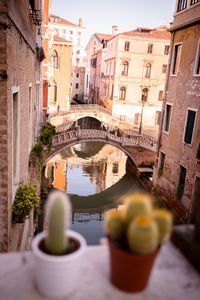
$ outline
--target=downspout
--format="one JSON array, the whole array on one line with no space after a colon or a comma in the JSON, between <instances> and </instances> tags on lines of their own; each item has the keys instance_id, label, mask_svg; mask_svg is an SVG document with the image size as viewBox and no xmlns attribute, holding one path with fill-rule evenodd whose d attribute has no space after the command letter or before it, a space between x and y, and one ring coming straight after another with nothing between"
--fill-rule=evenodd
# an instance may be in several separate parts
<instances>
[{"instance_id":1,"label":"downspout","mask_svg":"<svg viewBox=\"0 0 200 300\"><path fill-rule=\"evenodd\" d=\"M175 31L174 30L172 34L171 45L171 49L170 53L168 69L167 74L165 85L164 96L162 107L161 124L160 124L158 140L157 151L157 160L159 157L159 153L161 142L161 138L163 126L164 120L165 110L167 97L168 89L169 79L171 67L172 57L173 48L175 33Z\"/></svg>"}]
</instances>

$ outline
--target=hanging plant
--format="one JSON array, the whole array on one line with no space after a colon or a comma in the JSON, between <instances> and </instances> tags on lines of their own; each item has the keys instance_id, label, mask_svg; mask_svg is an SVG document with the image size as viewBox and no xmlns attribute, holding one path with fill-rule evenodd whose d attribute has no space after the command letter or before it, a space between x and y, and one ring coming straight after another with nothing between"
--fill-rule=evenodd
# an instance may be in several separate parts
<instances>
[{"instance_id":1,"label":"hanging plant","mask_svg":"<svg viewBox=\"0 0 200 300\"><path fill-rule=\"evenodd\" d=\"M38 197L35 185L27 184L23 184L25 185L20 185L20 186L17 190L12 209L12 222L13 224L18 223L23 223L28 216L29 218L30 213L32 209L38 211L40 198Z\"/></svg>"}]
</instances>

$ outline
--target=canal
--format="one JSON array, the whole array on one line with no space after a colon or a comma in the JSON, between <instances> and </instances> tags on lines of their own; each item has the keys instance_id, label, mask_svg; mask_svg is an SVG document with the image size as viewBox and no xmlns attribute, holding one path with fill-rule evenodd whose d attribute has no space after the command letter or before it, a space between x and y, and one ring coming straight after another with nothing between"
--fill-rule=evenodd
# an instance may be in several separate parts
<instances>
[{"instance_id":1,"label":"canal","mask_svg":"<svg viewBox=\"0 0 200 300\"><path fill-rule=\"evenodd\" d=\"M126 194L142 188L140 184L135 177L133 170L129 170L131 164L127 164L129 159L126 154L119 149L111 145L100 142L87 142L67 147L53 157L46 165L45 176L50 179L51 183L55 189L61 190L69 195L72 203L71 225L71 229L76 231L82 234L90 245L94 244L98 244L99 239L105 235L103 228L104 213L110 209L119 209L121 204L120 199Z\"/></svg>"}]
</instances>

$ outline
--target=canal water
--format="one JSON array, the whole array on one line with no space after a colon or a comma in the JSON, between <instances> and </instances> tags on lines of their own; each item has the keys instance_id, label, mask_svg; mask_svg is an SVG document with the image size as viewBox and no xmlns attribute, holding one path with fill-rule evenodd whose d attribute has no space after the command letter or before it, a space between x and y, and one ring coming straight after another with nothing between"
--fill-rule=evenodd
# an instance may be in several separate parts
<instances>
[{"instance_id":1,"label":"canal water","mask_svg":"<svg viewBox=\"0 0 200 300\"><path fill-rule=\"evenodd\" d=\"M89 142L79 144L66 148L49 160L46 166L45 176L49 178L54 188L61 190L69 195L72 203L71 225L71 229L81 233L86 239L89 245L98 244L100 238L105 236L103 225L104 215L107 210L114 209L119 209L121 204L120 199L128 193L143 188L135 178L133 173L127 171L127 164L128 158L126 154L119 149L111 145L100 142Z\"/></svg>"}]
</instances>

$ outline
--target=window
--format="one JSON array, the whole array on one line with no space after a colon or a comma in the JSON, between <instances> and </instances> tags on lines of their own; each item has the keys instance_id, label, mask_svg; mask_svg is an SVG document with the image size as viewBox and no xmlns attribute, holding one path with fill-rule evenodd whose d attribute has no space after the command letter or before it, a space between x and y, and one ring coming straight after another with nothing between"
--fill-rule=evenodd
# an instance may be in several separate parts
<instances>
[{"instance_id":1,"label":"window","mask_svg":"<svg viewBox=\"0 0 200 300\"><path fill-rule=\"evenodd\" d=\"M155 125L160 125L161 115L161 111L156 111L155 120Z\"/></svg>"},{"instance_id":2,"label":"window","mask_svg":"<svg viewBox=\"0 0 200 300\"><path fill-rule=\"evenodd\" d=\"M76 77L79 78L79 73L76 73Z\"/></svg>"},{"instance_id":3,"label":"window","mask_svg":"<svg viewBox=\"0 0 200 300\"><path fill-rule=\"evenodd\" d=\"M48 88L48 102L52 103L56 103L57 101L57 84L55 80L53 80L53 81L49 83Z\"/></svg>"},{"instance_id":4,"label":"window","mask_svg":"<svg viewBox=\"0 0 200 300\"><path fill-rule=\"evenodd\" d=\"M125 100L126 96L126 88L124 86L120 88L120 100Z\"/></svg>"},{"instance_id":5,"label":"window","mask_svg":"<svg viewBox=\"0 0 200 300\"><path fill-rule=\"evenodd\" d=\"M179 177L178 184L176 190L176 198L177 200L181 200L182 196L184 192L185 183L186 175L186 168L184 168L181 164L180 166L179 173Z\"/></svg>"},{"instance_id":6,"label":"window","mask_svg":"<svg viewBox=\"0 0 200 300\"><path fill-rule=\"evenodd\" d=\"M195 64L194 74L196 75L200 75L200 39L198 44L196 57Z\"/></svg>"},{"instance_id":7,"label":"window","mask_svg":"<svg viewBox=\"0 0 200 300\"><path fill-rule=\"evenodd\" d=\"M170 104L168 104L166 105L165 118L164 131L168 132L169 130L170 121L171 115L171 108L172 108Z\"/></svg>"},{"instance_id":8,"label":"window","mask_svg":"<svg viewBox=\"0 0 200 300\"><path fill-rule=\"evenodd\" d=\"M76 58L76 65L79 65L80 59L78 58Z\"/></svg>"},{"instance_id":9,"label":"window","mask_svg":"<svg viewBox=\"0 0 200 300\"><path fill-rule=\"evenodd\" d=\"M75 88L78 89L79 88L79 84L77 82Z\"/></svg>"},{"instance_id":10,"label":"window","mask_svg":"<svg viewBox=\"0 0 200 300\"><path fill-rule=\"evenodd\" d=\"M168 55L169 54L169 50L170 46L169 45L165 45L164 51L164 55Z\"/></svg>"},{"instance_id":11,"label":"window","mask_svg":"<svg viewBox=\"0 0 200 300\"><path fill-rule=\"evenodd\" d=\"M179 66L180 60L181 48L181 44L177 44L176 46L175 44L173 56L172 69L172 74L177 75L178 73Z\"/></svg>"},{"instance_id":12,"label":"window","mask_svg":"<svg viewBox=\"0 0 200 300\"><path fill-rule=\"evenodd\" d=\"M77 40L77 45L80 46L80 43L81 41L79 37Z\"/></svg>"},{"instance_id":13,"label":"window","mask_svg":"<svg viewBox=\"0 0 200 300\"><path fill-rule=\"evenodd\" d=\"M76 53L78 56L80 54L80 50L77 50Z\"/></svg>"},{"instance_id":14,"label":"window","mask_svg":"<svg viewBox=\"0 0 200 300\"><path fill-rule=\"evenodd\" d=\"M163 171L165 159L165 154L164 153L160 151L159 164L159 169L162 169Z\"/></svg>"},{"instance_id":15,"label":"window","mask_svg":"<svg viewBox=\"0 0 200 300\"><path fill-rule=\"evenodd\" d=\"M55 28L54 30L54 34L57 35L59 35L59 30Z\"/></svg>"},{"instance_id":16,"label":"window","mask_svg":"<svg viewBox=\"0 0 200 300\"><path fill-rule=\"evenodd\" d=\"M35 0L29 0L29 4L30 4L32 10L36 9L35 8Z\"/></svg>"},{"instance_id":17,"label":"window","mask_svg":"<svg viewBox=\"0 0 200 300\"><path fill-rule=\"evenodd\" d=\"M184 137L184 142L188 144L191 144L193 135L194 125L196 116L196 112L192 110L188 110L187 114L187 118Z\"/></svg>"},{"instance_id":18,"label":"window","mask_svg":"<svg viewBox=\"0 0 200 300\"><path fill-rule=\"evenodd\" d=\"M163 90L160 90L159 93L158 100L161 101L163 100Z\"/></svg>"},{"instance_id":19,"label":"window","mask_svg":"<svg viewBox=\"0 0 200 300\"><path fill-rule=\"evenodd\" d=\"M200 0L191 0L191 5L193 5L199 2L200 2Z\"/></svg>"},{"instance_id":20,"label":"window","mask_svg":"<svg viewBox=\"0 0 200 300\"><path fill-rule=\"evenodd\" d=\"M130 43L129 41L125 41L124 50L125 51L129 51Z\"/></svg>"},{"instance_id":21,"label":"window","mask_svg":"<svg viewBox=\"0 0 200 300\"><path fill-rule=\"evenodd\" d=\"M151 64L149 63L148 62L145 66L145 76L146 78L150 78L151 74Z\"/></svg>"},{"instance_id":22,"label":"window","mask_svg":"<svg viewBox=\"0 0 200 300\"><path fill-rule=\"evenodd\" d=\"M73 31L69 31L70 35L73 35Z\"/></svg>"},{"instance_id":23,"label":"window","mask_svg":"<svg viewBox=\"0 0 200 300\"><path fill-rule=\"evenodd\" d=\"M144 88L143 87L141 100L142 102L147 101L148 96L148 92L149 92L148 88Z\"/></svg>"},{"instance_id":24,"label":"window","mask_svg":"<svg viewBox=\"0 0 200 300\"><path fill-rule=\"evenodd\" d=\"M187 6L187 0L180 0L178 1L177 12L178 12L185 9Z\"/></svg>"},{"instance_id":25,"label":"window","mask_svg":"<svg viewBox=\"0 0 200 300\"><path fill-rule=\"evenodd\" d=\"M162 73L166 73L167 71L167 66L168 65L164 64L162 66Z\"/></svg>"},{"instance_id":26,"label":"window","mask_svg":"<svg viewBox=\"0 0 200 300\"><path fill-rule=\"evenodd\" d=\"M66 34L66 29L62 29L62 34Z\"/></svg>"},{"instance_id":27,"label":"window","mask_svg":"<svg viewBox=\"0 0 200 300\"><path fill-rule=\"evenodd\" d=\"M153 44L148 44L147 54L148 53L152 53L153 49Z\"/></svg>"},{"instance_id":28,"label":"window","mask_svg":"<svg viewBox=\"0 0 200 300\"><path fill-rule=\"evenodd\" d=\"M53 68L56 69L58 69L58 54L56 50L54 49L51 55L51 63L53 64Z\"/></svg>"},{"instance_id":29,"label":"window","mask_svg":"<svg viewBox=\"0 0 200 300\"><path fill-rule=\"evenodd\" d=\"M122 65L122 70L121 75L123 76L127 76L128 75L128 71L129 63L126 61L124 61Z\"/></svg>"},{"instance_id":30,"label":"window","mask_svg":"<svg viewBox=\"0 0 200 300\"><path fill-rule=\"evenodd\" d=\"M78 30L77 35L81 36L81 32L79 31Z\"/></svg>"},{"instance_id":31,"label":"window","mask_svg":"<svg viewBox=\"0 0 200 300\"><path fill-rule=\"evenodd\" d=\"M119 167L118 169L118 163L113 163L112 172L114 174L118 174L119 170L118 171Z\"/></svg>"}]
</instances>

